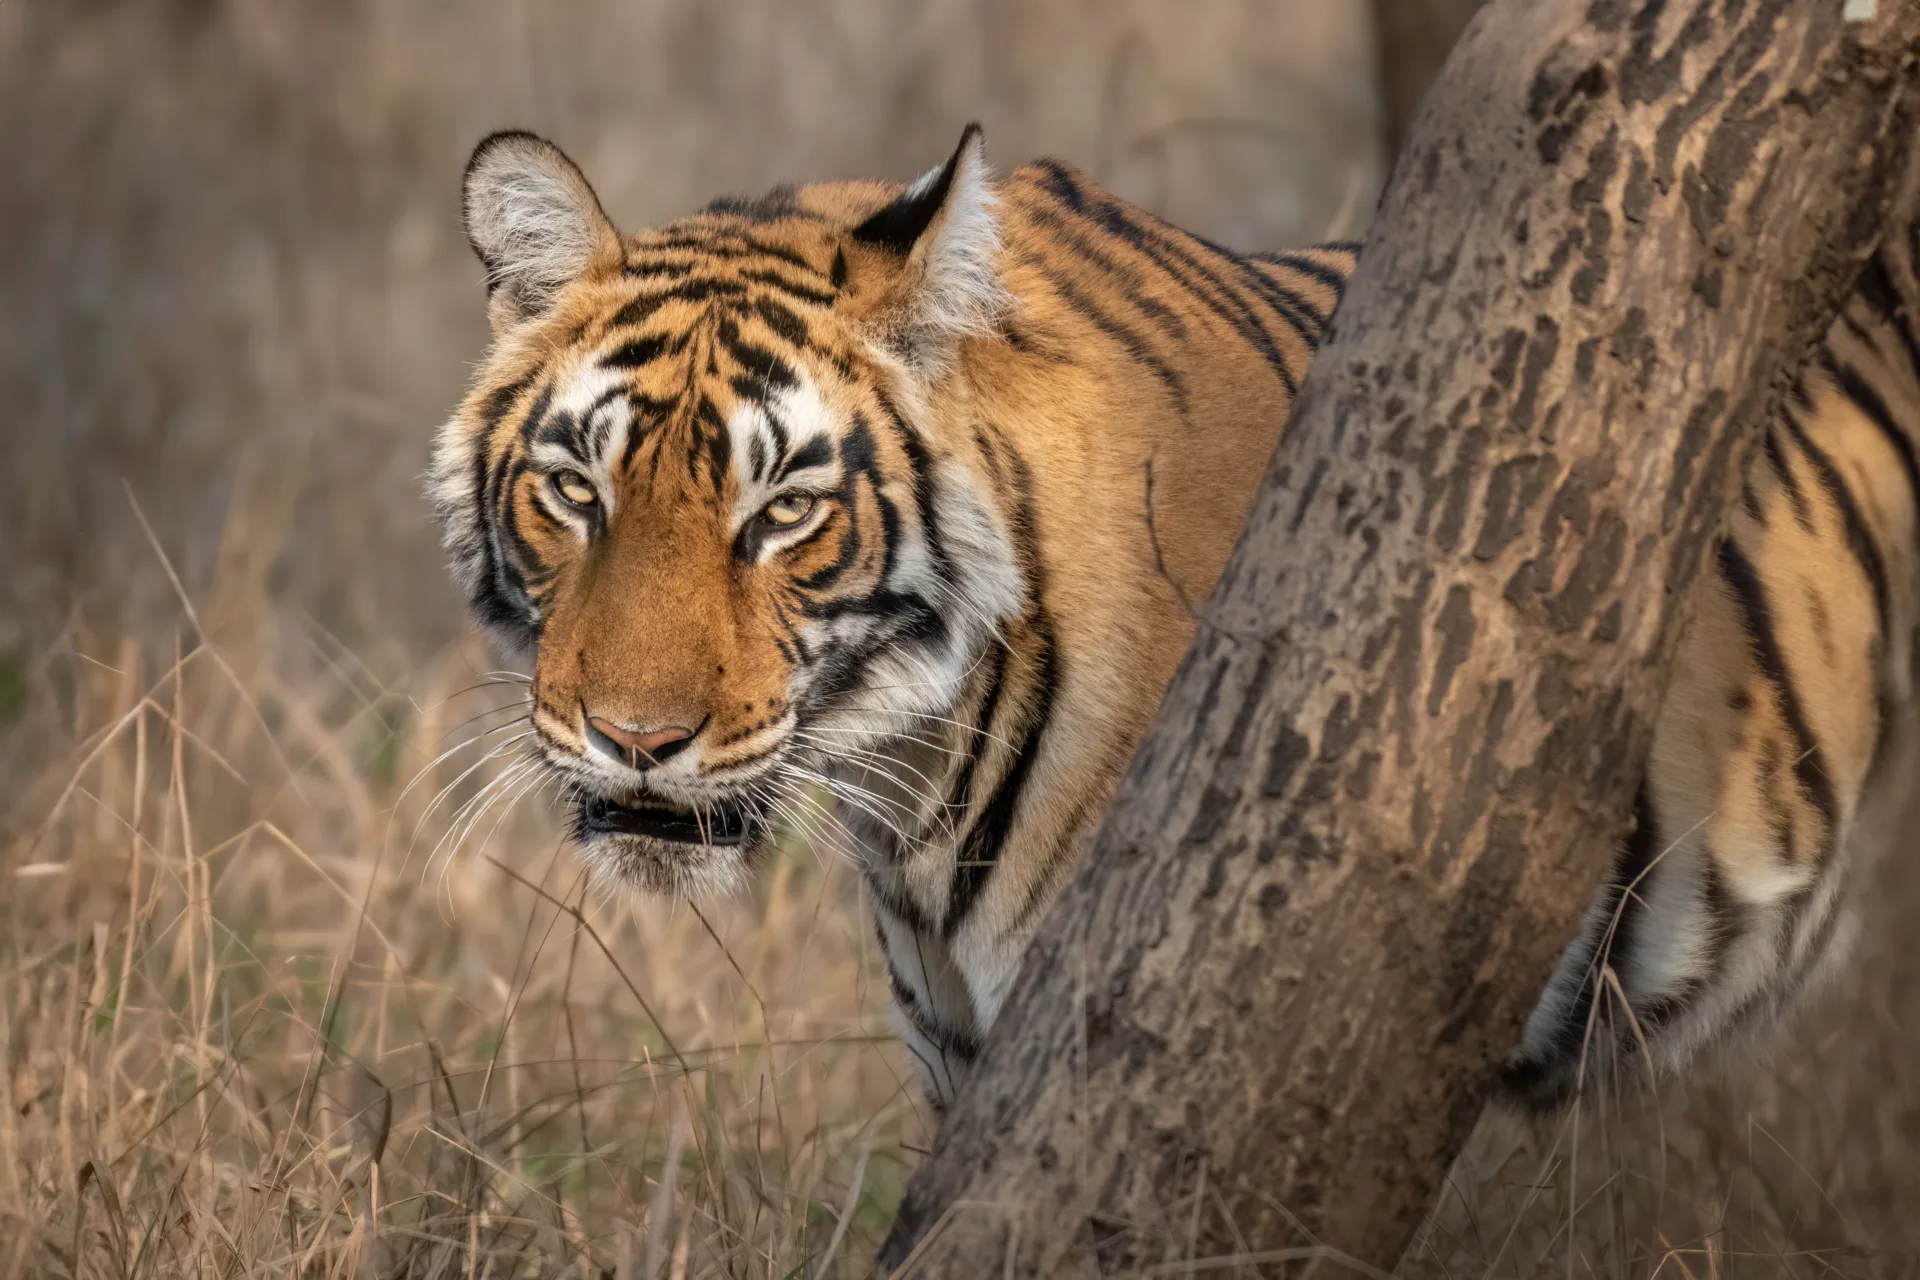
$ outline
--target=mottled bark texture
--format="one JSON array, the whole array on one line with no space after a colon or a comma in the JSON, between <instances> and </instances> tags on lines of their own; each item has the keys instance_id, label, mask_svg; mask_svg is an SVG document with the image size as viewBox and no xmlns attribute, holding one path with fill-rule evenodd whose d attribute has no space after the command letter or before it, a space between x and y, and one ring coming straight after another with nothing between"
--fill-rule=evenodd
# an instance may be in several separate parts
<instances>
[{"instance_id":1,"label":"mottled bark texture","mask_svg":"<svg viewBox=\"0 0 1920 1280\"><path fill-rule=\"evenodd\" d=\"M1034 944L984 1057L911 1186L882 1261L921 1276L1124 1274L1150 1264L1324 1244L1383 1267L1400 1257L1622 834L1669 664L1754 428L1836 308L1907 185L1920 15L1884 0L1869 21L1843 20L1841 0L1495 0L1450 59L1390 184L1373 237L1193 643L1097 841Z\"/></svg>"},{"instance_id":2,"label":"mottled bark texture","mask_svg":"<svg viewBox=\"0 0 1920 1280\"><path fill-rule=\"evenodd\" d=\"M1483 0L1375 0L1373 11L1384 138L1389 156L1397 156L1407 139L1415 115L1450 52Z\"/></svg>"}]
</instances>

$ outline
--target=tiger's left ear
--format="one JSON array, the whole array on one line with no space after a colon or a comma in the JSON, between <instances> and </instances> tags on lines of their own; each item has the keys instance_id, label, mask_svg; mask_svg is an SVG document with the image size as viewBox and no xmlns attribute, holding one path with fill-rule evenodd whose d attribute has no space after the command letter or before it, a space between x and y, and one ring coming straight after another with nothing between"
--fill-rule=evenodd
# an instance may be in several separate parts
<instances>
[{"instance_id":1,"label":"tiger's left ear","mask_svg":"<svg viewBox=\"0 0 1920 1280\"><path fill-rule=\"evenodd\" d=\"M982 128L975 122L967 126L954 153L944 165L925 174L898 197L852 229L852 241L878 251L890 277L874 312L890 342L912 363L934 375L944 370L962 338L992 336L1009 302L999 274L1000 233L994 211L995 197L989 186Z\"/></svg>"}]
</instances>

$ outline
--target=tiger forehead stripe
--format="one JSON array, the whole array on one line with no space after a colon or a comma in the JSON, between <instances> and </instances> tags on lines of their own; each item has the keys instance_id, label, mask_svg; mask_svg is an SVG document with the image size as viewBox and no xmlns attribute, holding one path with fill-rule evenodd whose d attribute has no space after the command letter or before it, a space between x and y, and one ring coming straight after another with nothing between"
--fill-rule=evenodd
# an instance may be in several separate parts
<instances>
[{"instance_id":1,"label":"tiger forehead stripe","mask_svg":"<svg viewBox=\"0 0 1920 1280\"><path fill-rule=\"evenodd\" d=\"M639 279L684 276L705 268L712 271L731 270L743 279L784 291L819 305L829 305L844 279L844 260L836 249L835 264L823 270L797 251L760 239L716 231L703 235L688 233L643 242L630 248L624 263L625 274ZM801 272L812 281L795 280L788 272ZM824 282L830 288L823 290L810 281Z\"/></svg>"},{"instance_id":2,"label":"tiger forehead stripe","mask_svg":"<svg viewBox=\"0 0 1920 1280\"><path fill-rule=\"evenodd\" d=\"M749 317L757 320L780 339L798 349L814 346L812 328L795 308L769 295L754 296L749 306L708 307L700 321L661 333L644 333L627 340L600 359L602 367L640 369L662 358L682 354L692 341L694 329L710 321L718 324L716 334L748 373L764 373L769 380L783 385L790 381L771 354L741 335L739 320ZM745 301L748 290L722 282L688 281L668 290L646 294L625 304L609 318L602 330L603 336L645 325L667 302L712 303L718 300ZM845 364L845 354L831 353L837 365Z\"/></svg>"}]
</instances>

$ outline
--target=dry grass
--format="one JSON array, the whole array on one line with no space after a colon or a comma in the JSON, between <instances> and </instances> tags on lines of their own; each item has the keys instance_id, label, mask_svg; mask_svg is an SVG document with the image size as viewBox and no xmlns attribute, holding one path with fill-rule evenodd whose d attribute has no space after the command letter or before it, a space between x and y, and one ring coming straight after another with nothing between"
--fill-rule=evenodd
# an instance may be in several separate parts
<instances>
[{"instance_id":1,"label":"dry grass","mask_svg":"<svg viewBox=\"0 0 1920 1280\"><path fill-rule=\"evenodd\" d=\"M845 860L803 852L778 858L752 899L696 908L603 903L561 845L535 777L514 766L518 682L485 676L478 648L463 645L390 685L309 621L264 620L254 645L234 648L187 632L174 653L77 629L38 662L17 735L68 744L66 768L42 770L28 808L46 816L4 858L10 924L0 954L0 1035L12 1049L0 1093L0 1272L40 1274L557 1274L812 1274L870 1253L926 1127L890 1036Z\"/></svg>"},{"instance_id":2,"label":"dry grass","mask_svg":"<svg viewBox=\"0 0 1920 1280\"><path fill-rule=\"evenodd\" d=\"M1379 174L1359 9L1315 0L994 4L647 0L328 0L143 0L81 5L0 2L0 564L0 899L0 1277L231 1275L813 1275L862 1269L927 1133L890 1030L856 878L831 849L791 849L744 899L692 908L602 901L584 883L533 778L513 772L514 685L463 626L417 492L428 436L483 342L477 278L454 221L454 178L466 146L488 127L519 123L553 132L585 161L617 217L638 224L786 177L916 173L978 115L1001 162L1053 150L1182 222L1250 246L1354 229ZM1896 1274L1920 1247L1920 1076L1906 1029L1920 1026L1920 974L1898 927L1920 874L1896 859L1863 967L1788 1054L1643 1113L1588 1117L1573 1135L1483 1125L1416 1275Z\"/></svg>"}]
</instances>

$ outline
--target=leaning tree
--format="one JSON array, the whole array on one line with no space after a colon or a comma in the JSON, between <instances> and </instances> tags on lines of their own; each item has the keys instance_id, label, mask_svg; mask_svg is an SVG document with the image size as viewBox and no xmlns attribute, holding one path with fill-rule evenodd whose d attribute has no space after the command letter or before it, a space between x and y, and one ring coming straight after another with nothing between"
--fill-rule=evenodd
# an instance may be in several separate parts
<instances>
[{"instance_id":1,"label":"leaning tree","mask_svg":"<svg viewBox=\"0 0 1920 1280\"><path fill-rule=\"evenodd\" d=\"M1624 828L1670 662L1750 440L1908 194L1909 141L1920 121L1920 13L1892 0L1496 0L1471 23L1411 128L1364 256L1183 665L1096 841L1030 953L985 1054L911 1186L882 1262L935 1276L1109 1274L1194 1255L1284 1253L1306 1240L1390 1268L1420 1221Z\"/></svg>"}]
</instances>

